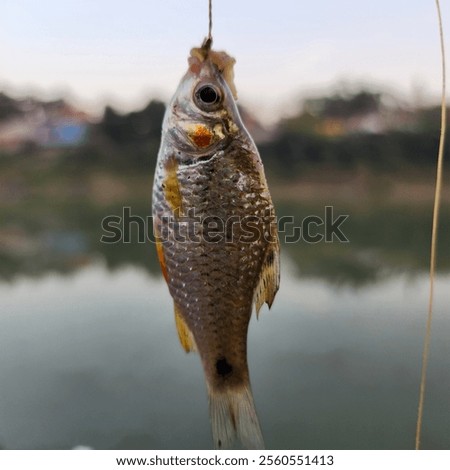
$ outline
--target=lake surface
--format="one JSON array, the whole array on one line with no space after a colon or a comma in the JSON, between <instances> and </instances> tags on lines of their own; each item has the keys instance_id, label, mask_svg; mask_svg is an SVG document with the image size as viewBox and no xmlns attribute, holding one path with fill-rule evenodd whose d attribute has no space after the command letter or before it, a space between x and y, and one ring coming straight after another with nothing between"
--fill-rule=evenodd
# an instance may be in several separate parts
<instances>
[{"instance_id":1,"label":"lake surface","mask_svg":"<svg viewBox=\"0 0 450 470\"><path fill-rule=\"evenodd\" d=\"M172 302L162 278L134 263L125 263L111 270L105 260L100 257L65 272L45 269L36 276L16 271L14 278L0 282L1 313L0 318L0 447L7 449L59 449L82 445L100 449L203 449L212 446L204 381L198 355L185 355L178 342L172 310ZM301 274L290 247L283 250L281 287L271 312L264 307L259 318L251 321L249 340L249 363L256 405L268 448L289 449L404 449L413 447L423 338L425 328L428 282L426 271L396 271L381 269L375 279L364 282L336 282L325 277ZM423 432L423 448L449 449L450 425L450 359L449 274L441 272L437 280L435 309Z\"/></svg>"}]
</instances>

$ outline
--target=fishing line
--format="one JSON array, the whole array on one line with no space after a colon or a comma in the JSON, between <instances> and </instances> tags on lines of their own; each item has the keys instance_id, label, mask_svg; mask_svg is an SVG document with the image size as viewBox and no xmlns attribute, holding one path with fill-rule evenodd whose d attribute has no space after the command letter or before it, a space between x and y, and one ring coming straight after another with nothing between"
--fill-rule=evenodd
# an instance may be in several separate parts
<instances>
[{"instance_id":1,"label":"fishing line","mask_svg":"<svg viewBox=\"0 0 450 470\"><path fill-rule=\"evenodd\" d=\"M202 45L202 49L204 49L207 53L211 48L213 40L212 35L212 0L208 0L208 19L209 17L208 24L208 35L204 40Z\"/></svg>"},{"instance_id":2,"label":"fishing line","mask_svg":"<svg viewBox=\"0 0 450 470\"><path fill-rule=\"evenodd\" d=\"M208 0L209 21L208 28L208 37L207 39L212 42L212 0Z\"/></svg>"},{"instance_id":3,"label":"fishing line","mask_svg":"<svg viewBox=\"0 0 450 470\"><path fill-rule=\"evenodd\" d=\"M446 125L446 70L444 40L443 25L439 0L435 0L438 18L440 41L441 57L442 79L441 116L441 124L437 168L435 193L433 213L430 266L430 278L429 297L427 321L422 356L422 367L416 431L415 448L417 451L420 447L420 442L422 426L428 360L431 336L431 328L433 312L434 286L437 246L437 236L439 216L442 181L443 157L445 141Z\"/></svg>"}]
</instances>

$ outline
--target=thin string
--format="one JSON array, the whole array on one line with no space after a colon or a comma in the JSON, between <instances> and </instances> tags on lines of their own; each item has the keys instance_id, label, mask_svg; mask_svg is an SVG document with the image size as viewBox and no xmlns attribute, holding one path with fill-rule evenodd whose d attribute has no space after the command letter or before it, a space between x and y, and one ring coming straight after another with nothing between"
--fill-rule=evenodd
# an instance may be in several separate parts
<instances>
[{"instance_id":1,"label":"thin string","mask_svg":"<svg viewBox=\"0 0 450 470\"><path fill-rule=\"evenodd\" d=\"M431 328L433 312L434 286L435 268L436 264L437 238L440 204L442 181L443 158L445 141L446 125L446 70L444 40L443 25L439 0L435 0L438 17L441 54L442 81L441 116L441 125L437 167L435 193L433 214L431 247L430 264L430 281L428 311L426 329L422 357L422 367L416 431L415 448L416 450L420 449L426 381L431 334Z\"/></svg>"},{"instance_id":2,"label":"thin string","mask_svg":"<svg viewBox=\"0 0 450 470\"><path fill-rule=\"evenodd\" d=\"M204 40L202 45L202 49L207 53L210 51L212 44L213 40L212 35L212 0L208 0L209 20L208 31L208 35Z\"/></svg>"},{"instance_id":3,"label":"thin string","mask_svg":"<svg viewBox=\"0 0 450 470\"><path fill-rule=\"evenodd\" d=\"M208 1L209 13L209 18L208 35L208 41L209 39L212 43L212 0L210 0Z\"/></svg>"}]
</instances>

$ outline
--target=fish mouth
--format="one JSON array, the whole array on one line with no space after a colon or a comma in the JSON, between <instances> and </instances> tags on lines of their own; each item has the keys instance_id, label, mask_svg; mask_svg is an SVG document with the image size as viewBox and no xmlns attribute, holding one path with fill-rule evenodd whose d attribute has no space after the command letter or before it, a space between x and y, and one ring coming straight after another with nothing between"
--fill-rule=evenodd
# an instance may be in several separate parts
<instances>
[{"instance_id":1,"label":"fish mouth","mask_svg":"<svg viewBox=\"0 0 450 470\"><path fill-rule=\"evenodd\" d=\"M203 163L211 161L219 158L223 155L223 151L221 150L215 150L213 153L205 155L197 156L195 158L191 158L183 159L179 164L180 167L194 167L202 164Z\"/></svg>"}]
</instances>

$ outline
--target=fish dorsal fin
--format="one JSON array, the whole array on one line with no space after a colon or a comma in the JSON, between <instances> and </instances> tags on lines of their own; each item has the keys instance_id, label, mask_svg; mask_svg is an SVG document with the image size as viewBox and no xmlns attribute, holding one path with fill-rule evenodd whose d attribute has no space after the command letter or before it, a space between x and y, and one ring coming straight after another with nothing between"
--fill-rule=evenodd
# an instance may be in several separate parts
<instances>
[{"instance_id":1,"label":"fish dorsal fin","mask_svg":"<svg viewBox=\"0 0 450 470\"><path fill-rule=\"evenodd\" d=\"M280 267L279 244L278 238L270 244L266 252L259 279L254 295L254 302L256 309L257 318L261 307L265 302L270 309L279 287L280 277Z\"/></svg>"},{"instance_id":2,"label":"fish dorsal fin","mask_svg":"<svg viewBox=\"0 0 450 470\"><path fill-rule=\"evenodd\" d=\"M179 307L174 303L175 320L178 334L180 342L184 350L188 353L192 351L196 351L196 347L194 339L192 334L182 316Z\"/></svg>"}]
</instances>

